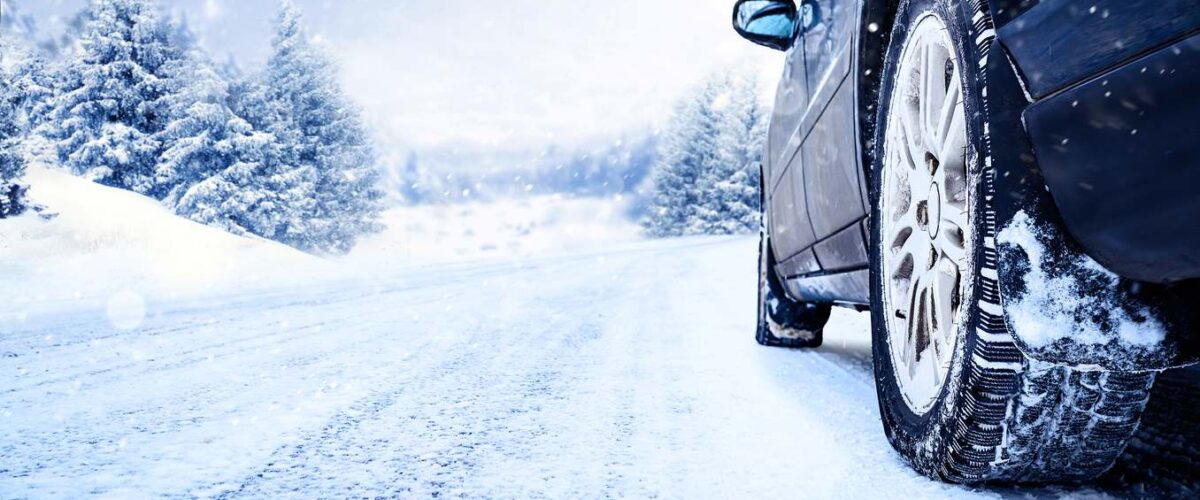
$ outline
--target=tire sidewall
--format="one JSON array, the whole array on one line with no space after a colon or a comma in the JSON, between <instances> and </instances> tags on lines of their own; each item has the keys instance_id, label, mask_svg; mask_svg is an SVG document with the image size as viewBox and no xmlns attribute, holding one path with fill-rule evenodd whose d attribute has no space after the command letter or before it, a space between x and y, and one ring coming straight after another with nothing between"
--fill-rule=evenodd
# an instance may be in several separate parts
<instances>
[{"instance_id":1,"label":"tire sidewall","mask_svg":"<svg viewBox=\"0 0 1200 500\"><path fill-rule=\"evenodd\" d=\"M885 60L874 139L875 149L871 164L870 274L873 357L880 410L885 432L892 444L922 472L937 476L940 460L921 459L945 456L945 447L959 422L955 417L962 393L968 386L970 354L975 350L975 330L978 322L976 308L979 287L975 285L980 273L983 231L979 228L984 218L981 152L986 150L982 101L983 75L978 63L981 59L970 32L969 16L964 3L945 0L905 0L898 9ZM920 18L931 12L940 17L946 25L959 62L969 149L966 160L968 177L974 190L970 202L972 237L966 291L960 302L967 310L959 330L949 374L934 405L922 415L914 413L904 399L895 376L887 332L891 321L883 308L884 279L882 269L881 190L886 131L896 77L896 67L911 29Z\"/></svg>"}]
</instances>

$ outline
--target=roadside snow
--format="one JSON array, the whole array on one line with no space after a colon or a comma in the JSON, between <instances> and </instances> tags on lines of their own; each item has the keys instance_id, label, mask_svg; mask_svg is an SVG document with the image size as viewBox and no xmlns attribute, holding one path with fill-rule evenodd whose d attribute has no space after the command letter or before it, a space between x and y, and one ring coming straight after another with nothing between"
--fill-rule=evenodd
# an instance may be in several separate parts
<instances>
[{"instance_id":1,"label":"roadside snow","mask_svg":"<svg viewBox=\"0 0 1200 500\"><path fill-rule=\"evenodd\" d=\"M0 310L0 317L25 318L35 309L51 310L77 306L80 301L113 311L113 323L130 324L147 301L242 291L261 287L369 277L383 270L406 268L439 262L513 258L561 253L605 243L637 241L640 228L625 215L626 202L618 198L570 198L547 196L452 205L429 205L395 208L384 213L385 232L365 238L350 255L336 258L318 258L277 243L258 238L237 236L175 216L154 200L126 191L103 186L50 167L36 164L29 167L26 177L31 203L45 207L45 217L32 213L0 223L0 300L7 306Z\"/></svg>"},{"instance_id":2,"label":"roadside snow","mask_svg":"<svg viewBox=\"0 0 1200 500\"><path fill-rule=\"evenodd\" d=\"M4 303L0 316L27 316L32 308L76 307L79 301L125 310L147 300L236 289L311 278L305 274L328 272L329 265L319 259L273 242L236 236L176 216L153 200L127 191L106 187L42 165L30 165L26 175L31 203L45 207L48 219L32 212L0 223L0 303Z\"/></svg>"}]
</instances>

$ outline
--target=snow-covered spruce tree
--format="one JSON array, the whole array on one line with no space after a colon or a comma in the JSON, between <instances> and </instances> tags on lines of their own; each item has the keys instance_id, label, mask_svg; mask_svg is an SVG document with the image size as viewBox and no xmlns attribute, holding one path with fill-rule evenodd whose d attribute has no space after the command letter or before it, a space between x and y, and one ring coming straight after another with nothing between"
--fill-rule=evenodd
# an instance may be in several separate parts
<instances>
[{"instance_id":1,"label":"snow-covered spruce tree","mask_svg":"<svg viewBox=\"0 0 1200 500\"><path fill-rule=\"evenodd\" d=\"M16 106L18 100L13 87L9 82L10 75L0 66L0 219L20 214L23 210L23 195L25 187L17 181L24 174L25 160L19 148L19 141L22 131L18 125Z\"/></svg>"},{"instance_id":2,"label":"snow-covered spruce tree","mask_svg":"<svg viewBox=\"0 0 1200 500\"><path fill-rule=\"evenodd\" d=\"M693 95L687 97L677 105L660 146L659 157L652 176L654 189L643 225L651 236L675 236L693 234L704 234L710 231L714 221L720 218L719 205L714 205L705 197L711 191L705 184L713 181L711 173L717 170L724 159L722 137L723 118L718 111L721 105L718 99L724 91L725 79L720 76L714 76L703 83Z\"/></svg>"},{"instance_id":3,"label":"snow-covered spruce tree","mask_svg":"<svg viewBox=\"0 0 1200 500\"><path fill-rule=\"evenodd\" d=\"M757 83L741 71L721 71L713 74L692 94L679 104L659 148L659 158L652 176L653 190L644 225L651 236L672 236L692 234L732 234L753 231L758 225L759 199L759 174L758 167L766 124L765 114L758 100Z\"/></svg>"},{"instance_id":4,"label":"snow-covered spruce tree","mask_svg":"<svg viewBox=\"0 0 1200 500\"><path fill-rule=\"evenodd\" d=\"M759 228L759 162L761 158L767 123L765 112L759 100L757 80L750 71L734 71L727 74L725 93L718 97L718 112L722 119L722 124L718 150L721 157L714 170L708 171L701 185L706 190L703 205L711 207L708 213L716 216L706 221L705 232L712 234L732 234L752 232Z\"/></svg>"},{"instance_id":5,"label":"snow-covered spruce tree","mask_svg":"<svg viewBox=\"0 0 1200 500\"><path fill-rule=\"evenodd\" d=\"M194 185L220 173L228 167L239 161L242 151L237 147L239 138L255 133L249 124L234 114L227 104L228 95L227 84L203 61L194 61L179 67L177 77L172 82L180 85L165 101L167 124L158 137L164 148L158 159L154 172L155 191L163 193L166 206L175 206L184 193Z\"/></svg>"},{"instance_id":6,"label":"snow-covered spruce tree","mask_svg":"<svg viewBox=\"0 0 1200 500\"><path fill-rule=\"evenodd\" d=\"M167 123L159 138L165 147L155 168L155 180L165 194L164 203L181 216L237 234L250 234L282 241L291 222L312 211L313 201L305 197L316 181L311 169L294 169L282 163L282 147L271 134L258 129L240 114L261 118L267 106L262 86L232 74L226 75L189 41L195 39L182 22L173 31L188 57L167 67L169 91L164 99Z\"/></svg>"},{"instance_id":7,"label":"snow-covered spruce tree","mask_svg":"<svg viewBox=\"0 0 1200 500\"><path fill-rule=\"evenodd\" d=\"M164 96L169 90L167 68L185 56L174 42L174 32L151 0L94 0L83 33L80 52L62 75L60 94L55 97L47 124L42 127L43 133L55 141L59 160L74 172L102 183L157 197L163 196L154 180L154 169L162 146L157 136L165 126Z\"/></svg>"},{"instance_id":8,"label":"snow-covered spruce tree","mask_svg":"<svg viewBox=\"0 0 1200 500\"><path fill-rule=\"evenodd\" d=\"M8 87L7 96L13 106L13 119L17 120L19 129L28 130L45 111L44 105L52 95L55 87L53 69L35 42L37 34L32 19L22 13L14 0L0 0L0 6L4 13L0 18L0 71L5 73L4 82Z\"/></svg>"},{"instance_id":9,"label":"snow-covered spruce tree","mask_svg":"<svg viewBox=\"0 0 1200 500\"><path fill-rule=\"evenodd\" d=\"M374 155L357 111L349 103L337 83L332 62L311 44L302 25L299 11L289 0L285 0L277 18L273 47L261 87L262 107L251 121L257 121L275 136L280 146L279 164L291 166L296 172L290 178L300 184L311 178L311 185L297 184L288 193L300 198L285 200L289 205L303 208L288 220L280 240L302 249L321 252L344 253L350 249L358 236L382 229L378 222L382 192L377 186L378 178Z\"/></svg>"},{"instance_id":10,"label":"snow-covered spruce tree","mask_svg":"<svg viewBox=\"0 0 1200 500\"><path fill-rule=\"evenodd\" d=\"M197 184L219 174L241 160L243 156L252 156L261 149L257 146L269 137L251 138L255 133L252 126L234 113L230 106L230 86L191 41L194 37L182 22L172 27L172 36L185 55L164 64L163 96L160 100L163 128L156 136L163 148L155 163L152 193L161 196L168 207L175 207L186 192ZM255 152L244 151L244 147L250 147Z\"/></svg>"},{"instance_id":11,"label":"snow-covered spruce tree","mask_svg":"<svg viewBox=\"0 0 1200 500\"><path fill-rule=\"evenodd\" d=\"M22 13L17 3L11 0L0 0L0 219L18 215L24 211L24 194L26 187L19 182L25 171L27 152L24 143L28 134L30 112L34 105L49 96L46 65L33 42L36 35L32 18Z\"/></svg>"},{"instance_id":12,"label":"snow-covered spruce tree","mask_svg":"<svg viewBox=\"0 0 1200 500\"><path fill-rule=\"evenodd\" d=\"M316 183L311 169L294 169L278 163L279 147L272 135L255 131L248 122L236 118L231 120L226 130L228 134L221 142L221 147L228 149L228 160L233 162L222 170L192 185L180 194L174 205L176 213L202 223L222 228L234 234L254 234L265 238L283 241L290 224L301 214L312 209L313 201L304 201L300 186L310 186Z\"/></svg>"}]
</instances>

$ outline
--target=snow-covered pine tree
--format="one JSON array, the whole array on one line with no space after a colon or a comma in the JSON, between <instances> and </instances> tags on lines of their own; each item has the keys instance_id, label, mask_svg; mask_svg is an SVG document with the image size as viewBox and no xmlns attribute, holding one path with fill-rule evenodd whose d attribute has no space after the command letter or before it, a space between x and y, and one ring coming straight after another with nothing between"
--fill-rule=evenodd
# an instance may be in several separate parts
<instances>
[{"instance_id":1,"label":"snow-covered pine tree","mask_svg":"<svg viewBox=\"0 0 1200 500\"><path fill-rule=\"evenodd\" d=\"M197 184L187 191L177 204L177 213L207 224L214 224L236 233L246 232L293 245L304 217L316 211L312 194L317 184L317 174L313 165L299 165L289 161L292 142L279 139L272 131L287 134L289 129L280 125L279 117L290 111L283 103L270 100L263 76L236 78L228 82L228 101L233 114L245 121L233 129L244 137L235 142L237 161L220 173ZM242 125L250 128L242 131Z\"/></svg>"},{"instance_id":2,"label":"snow-covered pine tree","mask_svg":"<svg viewBox=\"0 0 1200 500\"><path fill-rule=\"evenodd\" d=\"M169 88L164 98L167 124L159 137L165 148L156 167L156 181L165 195L164 203L181 216L237 234L254 234L268 239L283 240L290 223L311 211L314 203L305 196L316 182L311 170L293 169L281 162L281 146L273 135L258 129L239 113L258 118L261 125L265 121L263 111L267 106L262 86L216 67L190 40L195 39L182 21L172 31L188 57L167 66Z\"/></svg>"},{"instance_id":3,"label":"snow-covered pine tree","mask_svg":"<svg viewBox=\"0 0 1200 500\"><path fill-rule=\"evenodd\" d=\"M54 86L53 77L47 61L35 43L36 37L36 28L32 18L22 13L16 0L0 0L0 7L3 11L0 21L0 71L5 72L5 84L9 86L8 96L14 106L13 113L21 129L28 129L36 115L34 111L42 111L39 107L52 95Z\"/></svg>"},{"instance_id":4,"label":"snow-covered pine tree","mask_svg":"<svg viewBox=\"0 0 1200 500\"><path fill-rule=\"evenodd\" d=\"M280 148L272 135L255 131L249 123L233 116L225 128L226 137L221 141L221 148L229 151L225 159L231 163L222 170L192 185L180 195L174 206L176 213L202 223L222 228L234 234L252 234L279 241L286 240L287 230L302 213L313 211L313 201L305 201L303 196L307 191L300 188L314 185L316 181L311 169L295 169L279 163Z\"/></svg>"},{"instance_id":5,"label":"snow-covered pine tree","mask_svg":"<svg viewBox=\"0 0 1200 500\"><path fill-rule=\"evenodd\" d=\"M24 211L24 194L26 187L20 181L26 166L27 149L24 145L29 127L31 109L49 95L45 62L35 45L36 27L32 17L24 14L15 0L0 0L0 219L18 215Z\"/></svg>"},{"instance_id":6,"label":"snow-covered pine tree","mask_svg":"<svg viewBox=\"0 0 1200 500\"><path fill-rule=\"evenodd\" d=\"M59 160L75 172L102 183L160 197L154 178L154 170L161 147L156 135L163 130L165 113L163 98L168 89L166 68L185 56L173 42L174 34L152 0L94 0L83 33L80 52L61 77L61 92L55 99L48 122L42 128L44 134L55 141Z\"/></svg>"},{"instance_id":7,"label":"snow-covered pine tree","mask_svg":"<svg viewBox=\"0 0 1200 500\"><path fill-rule=\"evenodd\" d=\"M10 83L10 75L0 65L0 219L20 214L23 210L23 195L25 187L17 181L24 174L25 160L19 148L19 140L22 133L18 123L16 106L18 99L14 88Z\"/></svg>"},{"instance_id":8,"label":"snow-covered pine tree","mask_svg":"<svg viewBox=\"0 0 1200 500\"><path fill-rule=\"evenodd\" d=\"M242 136L253 132L249 124L234 114L228 105L228 85L199 55L168 70L172 77L166 81L172 87L163 99L165 127L156 137L164 147L154 168L154 193L162 195L165 205L173 207L187 190L196 184L218 174L238 161L240 153L236 141Z\"/></svg>"},{"instance_id":9,"label":"snow-covered pine tree","mask_svg":"<svg viewBox=\"0 0 1200 500\"><path fill-rule=\"evenodd\" d=\"M706 233L720 214L704 197L709 190L705 185L713 179L708 173L716 171L723 157L721 139L722 118L718 109L724 84L722 76L714 76L703 83L698 90L677 105L660 146L659 157L652 176L654 189L643 225L650 235L659 237Z\"/></svg>"},{"instance_id":10,"label":"snow-covered pine tree","mask_svg":"<svg viewBox=\"0 0 1200 500\"><path fill-rule=\"evenodd\" d=\"M343 253L350 249L358 236L382 229L377 221L382 197L373 152L357 111L349 103L337 83L332 62L311 44L303 27L299 11L290 0L284 0L276 24L276 33L272 41L273 52L269 59L261 90L265 95L261 116L257 117L281 144L281 162L298 170L295 179L316 179L312 185L297 185L291 192L301 197L297 202L312 201L311 210L304 210L288 221L282 241L302 249L322 252Z\"/></svg>"},{"instance_id":11,"label":"snow-covered pine tree","mask_svg":"<svg viewBox=\"0 0 1200 500\"><path fill-rule=\"evenodd\" d=\"M758 100L757 81L746 70L723 70L711 74L697 90L680 103L660 145L659 158L652 177L653 189L644 224L649 234L655 236L671 236L691 234L733 234L753 231L758 225L759 203L759 172L758 168L766 125L765 113Z\"/></svg>"},{"instance_id":12,"label":"snow-covered pine tree","mask_svg":"<svg viewBox=\"0 0 1200 500\"><path fill-rule=\"evenodd\" d=\"M729 72L726 80L727 90L721 97L720 114L722 118L721 134L719 151L723 157L717 164L717 169L709 173L709 180L703 184L707 190L706 201L718 216L708 224L707 232L718 234L736 234L756 231L759 225L759 169L766 129L765 112L759 100L758 82L751 71L742 69Z\"/></svg>"}]
</instances>

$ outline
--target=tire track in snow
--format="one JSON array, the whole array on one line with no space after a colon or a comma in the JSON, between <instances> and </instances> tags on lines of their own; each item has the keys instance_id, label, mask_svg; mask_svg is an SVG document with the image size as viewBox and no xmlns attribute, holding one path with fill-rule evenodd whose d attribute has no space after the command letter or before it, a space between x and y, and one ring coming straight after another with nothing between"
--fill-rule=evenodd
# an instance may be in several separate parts
<instances>
[{"instance_id":1,"label":"tire track in snow","mask_svg":"<svg viewBox=\"0 0 1200 500\"><path fill-rule=\"evenodd\" d=\"M564 315L537 322L537 327L517 333L511 326L480 330L464 348L398 382L394 389L374 393L334 417L327 425L296 443L277 449L269 465L223 496L275 496L287 493L293 484L308 484L307 494L336 496L347 484L343 481L331 490L323 488L323 477L355 478L349 485L352 489L386 495L423 495L458 490L484 462L498 458L519 460L526 449L525 440L548 432L534 417L560 393L570 376L552 360L582 349L595 340L587 324L577 325L574 315ZM382 470L374 474L359 473L382 464ZM576 304L554 304L580 307L589 300L581 297ZM395 425L411 431L396 435ZM542 306L529 310L536 317ZM540 346L531 352L528 345Z\"/></svg>"}]
</instances>

